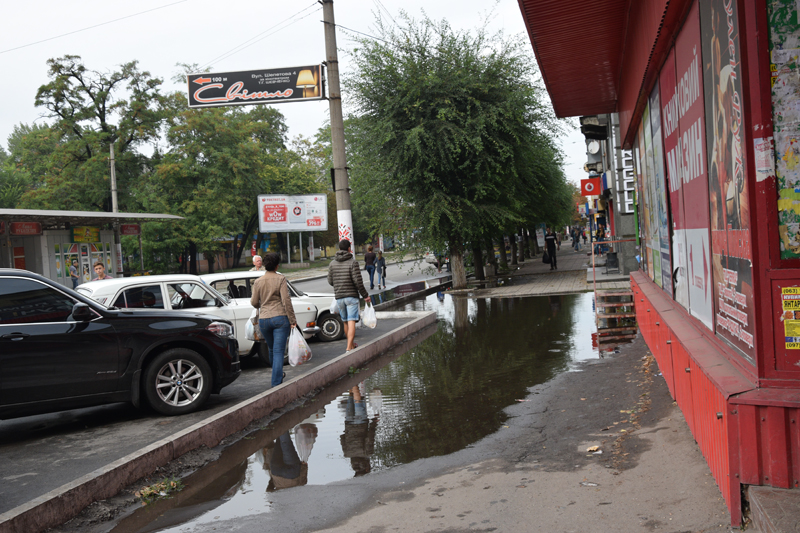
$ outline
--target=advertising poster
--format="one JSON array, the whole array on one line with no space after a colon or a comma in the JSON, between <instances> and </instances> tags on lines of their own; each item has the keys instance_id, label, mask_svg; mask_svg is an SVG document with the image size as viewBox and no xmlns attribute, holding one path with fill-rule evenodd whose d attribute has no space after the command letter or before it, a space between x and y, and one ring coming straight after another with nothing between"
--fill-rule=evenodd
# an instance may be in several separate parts
<instances>
[{"instance_id":1,"label":"advertising poster","mask_svg":"<svg viewBox=\"0 0 800 533\"><path fill-rule=\"evenodd\" d=\"M327 198L326 194L317 194L313 195L294 196L282 195L258 195L259 217L259 229L260 233L285 232L321 231L328 231Z\"/></svg>"},{"instance_id":2,"label":"advertising poster","mask_svg":"<svg viewBox=\"0 0 800 533\"><path fill-rule=\"evenodd\" d=\"M650 278L653 279L653 262L651 249L648 245L648 241L649 229L648 225L649 213L649 200L646 183L645 155L643 122L640 122L636 145L637 147L637 157L636 159L638 174L640 193L639 198L640 214L640 223L641 229L640 234L641 244L642 262Z\"/></svg>"},{"instance_id":3,"label":"advertising poster","mask_svg":"<svg viewBox=\"0 0 800 533\"><path fill-rule=\"evenodd\" d=\"M643 179L645 187L646 201L648 205L647 216L647 246L652 257L653 268L652 273L654 281L659 287L663 287L663 280L661 264L658 196L656 188L653 149L653 141L650 120L650 107L649 102L645 108L642 119L645 147L644 156L644 172Z\"/></svg>"},{"instance_id":4,"label":"advertising poster","mask_svg":"<svg viewBox=\"0 0 800 533\"><path fill-rule=\"evenodd\" d=\"M662 282L662 288L672 297L673 295L670 252L670 230L668 220L666 182L664 166L660 106L659 88L656 84L650 96L650 118L652 134L654 163L653 168L654 200L656 204L656 221L658 225L658 248L660 255Z\"/></svg>"},{"instance_id":5,"label":"advertising poster","mask_svg":"<svg viewBox=\"0 0 800 533\"><path fill-rule=\"evenodd\" d=\"M662 120L671 212L673 224L673 264L675 299L713 331L713 317L708 198L708 179L706 169L705 120L703 94L702 63L700 55L700 30L697 4L694 4L681 31L677 36L675 47L663 69L660 77Z\"/></svg>"},{"instance_id":6,"label":"advertising poster","mask_svg":"<svg viewBox=\"0 0 800 533\"><path fill-rule=\"evenodd\" d=\"M729 0L710 0L701 4L700 13L705 100L706 130L711 238L713 293L716 314L715 327L716 334L742 353L750 362L754 362L754 308L751 264L749 200L746 179L743 123L743 95L741 79L741 47L736 3Z\"/></svg>"}]
</instances>

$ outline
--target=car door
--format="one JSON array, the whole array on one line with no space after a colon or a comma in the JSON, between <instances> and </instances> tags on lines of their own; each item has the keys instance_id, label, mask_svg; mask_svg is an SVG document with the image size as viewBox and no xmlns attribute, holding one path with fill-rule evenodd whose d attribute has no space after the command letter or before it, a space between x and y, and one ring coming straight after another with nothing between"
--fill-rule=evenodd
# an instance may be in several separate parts
<instances>
[{"instance_id":1,"label":"car door","mask_svg":"<svg viewBox=\"0 0 800 533\"><path fill-rule=\"evenodd\" d=\"M119 381L118 370L119 348L115 331L106 318L94 311L95 318L86 323L72 319L72 309L77 300L60 290L38 280L15 276L0 277L0 404L8 405L57 400L82 396L87 396L115 391Z\"/></svg>"}]
</instances>

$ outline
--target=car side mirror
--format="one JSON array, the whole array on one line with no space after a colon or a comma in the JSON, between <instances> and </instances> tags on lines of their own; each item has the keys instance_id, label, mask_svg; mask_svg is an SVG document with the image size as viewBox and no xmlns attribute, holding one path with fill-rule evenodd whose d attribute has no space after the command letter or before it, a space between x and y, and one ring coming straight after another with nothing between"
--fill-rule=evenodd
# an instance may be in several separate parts
<instances>
[{"instance_id":1,"label":"car side mirror","mask_svg":"<svg viewBox=\"0 0 800 533\"><path fill-rule=\"evenodd\" d=\"M75 304L72 310L72 316L73 320L81 322L86 322L91 320L93 316L92 309L85 303L80 302Z\"/></svg>"}]
</instances>

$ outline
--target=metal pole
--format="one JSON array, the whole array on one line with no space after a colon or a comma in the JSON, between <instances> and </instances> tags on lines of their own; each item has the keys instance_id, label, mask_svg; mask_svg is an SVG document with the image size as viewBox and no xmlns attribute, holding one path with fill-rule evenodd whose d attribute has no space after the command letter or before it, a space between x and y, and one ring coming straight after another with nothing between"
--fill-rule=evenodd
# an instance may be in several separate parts
<instances>
[{"instance_id":1,"label":"metal pole","mask_svg":"<svg viewBox=\"0 0 800 533\"><path fill-rule=\"evenodd\" d=\"M142 245L141 230L141 225L140 228L140 232L138 236L139 249L140 253L140 265L142 273L143 275L144 273L143 251Z\"/></svg>"},{"instance_id":2,"label":"metal pole","mask_svg":"<svg viewBox=\"0 0 800 533\"><path fill-rule=\"evenodd\" d=\"M299 232L299 247L300 259L300 263L304 262L303 261L303 257L302 236L302 232Z\"/></svg>"},{"instance_id":3,"label":"metal pole","mask_svg":"<svg viewBox=\"0 0 800 533\"><path fill-rule=\"evenodd\" d=\"M333 157L334 189L336 197L338 232L339 240L347 239L351 242L351 246L355 249L354 237L344 138L343 115L342 109L334 15L333 0L322 0L325 38L330 118L331 128L331 140Z\"/></svg>"},{"instance_id":4,"label":"metal pole","mask_svg":"<svg viewBox=\"0 0 800 533\"><path fill-rule=\"evenodd\" d=\"M289 232L286 233L287 247L287 253L288 263L286 264L291 264L291 254L290 239Z\"/></svg>"},{"instance_id":5,"label":"metal pole","mask_svg":"<svg viewBox=\"0 0 800 533\"><path fill-rule=\"evenodd\" d=\"M118 213L118 206L117 189L115 169L115 159L113 141L110 145L110 173L112 204L112 213ZM124 262L121 250L120 229L119 221L118 219L113 222L114 234L115 251L118 261L117 267L120 273L124 271L123 262Z\"/></svg>"}]
</instances>

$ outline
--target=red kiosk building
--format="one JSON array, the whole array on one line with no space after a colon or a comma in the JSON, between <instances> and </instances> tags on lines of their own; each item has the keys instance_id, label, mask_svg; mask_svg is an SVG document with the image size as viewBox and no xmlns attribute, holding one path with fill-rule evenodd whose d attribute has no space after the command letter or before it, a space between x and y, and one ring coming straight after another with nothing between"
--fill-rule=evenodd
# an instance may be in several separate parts
<instances>
[{"instance_id":1,"label":"red kiosk building","mask_svg":"<svg viewBox=\"0 0 800 533\"><path fill-rule=\"evenodd\" d=\"M623 147L633 151L636 170L641 269L631 276L639 325L730 509L732 524L741 523L743 488L749 485L800 488L800 13L794 0L518 0L533 47L557 115L571 116L618 113Z\"/></svg>"}]
</instances>

